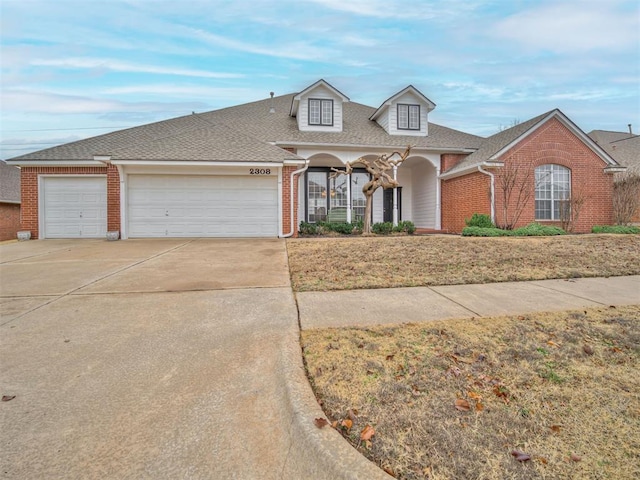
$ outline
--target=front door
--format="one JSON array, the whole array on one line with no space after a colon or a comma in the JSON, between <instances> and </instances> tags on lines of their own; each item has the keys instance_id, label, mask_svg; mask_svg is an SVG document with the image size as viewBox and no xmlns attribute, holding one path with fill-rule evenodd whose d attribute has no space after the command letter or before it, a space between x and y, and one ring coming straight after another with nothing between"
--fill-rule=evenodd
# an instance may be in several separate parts
<instances>
[{"instance_id":1,"label":"front door","mask_svg":"<svg viewBox=\"0 0 640 480\"><path fill-rule=\"evenodd\" d=\"M393 197L394 189L389 188L383 190L383 222L393 222ZM402 203L401 199L402 187L397 187L398 217L398 221L401 221L402 217L402 209L401 207Z\"/></svg>"}]
</instances>

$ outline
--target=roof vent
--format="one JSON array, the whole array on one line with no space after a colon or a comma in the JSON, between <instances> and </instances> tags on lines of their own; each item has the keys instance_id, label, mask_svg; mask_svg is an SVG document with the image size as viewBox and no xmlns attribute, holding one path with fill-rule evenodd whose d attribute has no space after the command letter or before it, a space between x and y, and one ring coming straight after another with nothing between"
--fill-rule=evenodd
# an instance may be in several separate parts
<instances>
[{"instance_id":1,"label":"roof vent","mask_svg":"<svg viewBox=\"0 0 640 480\"><path fill-rule=\"evenodd\" d=\"M632 128L632 124L628 124L629 134L632 135L633 135Z\"/></svg>"},{"instance_id":2,"label":"roof vent","mask_svg":"<svg viewBox=\"0 0 640 480\"><path fill-rule=\"evenodd\" d=\"M270 110L269 108L269 113L275 113L275 107L273 106L273 102L274 92L270 92L271 101Z\"/></svg>"}]
</instances>

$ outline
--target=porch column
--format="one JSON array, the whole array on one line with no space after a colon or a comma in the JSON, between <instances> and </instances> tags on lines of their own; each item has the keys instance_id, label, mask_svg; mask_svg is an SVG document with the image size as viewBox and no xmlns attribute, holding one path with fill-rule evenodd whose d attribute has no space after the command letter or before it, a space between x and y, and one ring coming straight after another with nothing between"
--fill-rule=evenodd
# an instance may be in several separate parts
<instances>
[{"instance_id":1,"label":"porch column","mask_svg":"<svg viewBox=\"0 0 640 480\"><path fill-rule=\"evenodd\" d=\"M351 175L347 175L347 203L346 222L351 224L352 220L352 206L351 185Z\"/></svg>"},{"instance_id":2,"label":"porch column","mask_svg":"<svg viewBox=\"0 0 640 480\"><path fill-rule=\"evenodd\" d=\"M441 230L441 184L442 180L440 178L440 173L441 171L440 166L436 166L436 206L435 229L437 230Z\"/></svg>"},{"instance_id":3,"label":"porch column","mask_svg":"<svg viewBox=\"0 0 640 480\"><path fill-rule=\"evenodd\" d=\"M398 217L397 192L397 188L393 188L393 225L396 226L398 225ZM397 182L397 166L393 166L393 177Z\"/></svg>"}]
</instances>

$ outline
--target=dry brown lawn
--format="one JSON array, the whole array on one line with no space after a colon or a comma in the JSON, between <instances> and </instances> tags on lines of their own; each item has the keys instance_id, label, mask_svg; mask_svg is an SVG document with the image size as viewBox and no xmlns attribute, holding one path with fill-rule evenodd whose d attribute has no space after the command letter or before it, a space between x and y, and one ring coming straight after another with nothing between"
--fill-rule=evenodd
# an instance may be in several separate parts
<instances>
[{"instance_id":1,"label":"dry brown lawn","mask_svg":"<svg viewBox=\"0 0 640 480\"><path fill-rule=\"evenodd\" d=\"M640 305L510 317L452 320L388 327L308 330L302 332L303 350L312 385L328 417L359 451L400 479L635 479L640 477ZM588 245L587 264L593 265L602 255L592 251L607 238L579 238ZM376 431L369 444L360 440L360 433L368 424ZM500 242L521 252L524 245L535 245L539 242ZM623 238L612 242L620 248L630 248L637 240ZM435 239L406 239L415 250ZM520 462L510 452L525 453L531 460ZM295 249L308 249L310 245L294 241ZM479 248L480 242L468 242L469 250ZM557 242L542 242L557 251ZM490 243L491 250L499 250L498 244ZM575 247L572 239L563 245Z\"/></svg>"},{"instance_id":2,"label":"dry brown lawn","mask_svg":"<svg viewBox=\"0 0 640 480\"><path fill-rule=\"evenodd\" d=\"M493 238L474 238L454 236L407 236L305 239L290 239L287 244L293 289L300 291L442 285L565 278L640 274L640 235L568 235L555 237Z\"/></svg>"}]
</instances>

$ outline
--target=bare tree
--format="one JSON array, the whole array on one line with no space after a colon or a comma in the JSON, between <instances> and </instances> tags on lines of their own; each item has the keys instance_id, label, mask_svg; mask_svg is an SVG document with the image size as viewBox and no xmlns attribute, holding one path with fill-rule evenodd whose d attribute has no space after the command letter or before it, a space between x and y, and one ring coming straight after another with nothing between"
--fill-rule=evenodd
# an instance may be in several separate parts
<instances>
[{"instance_id":1,"label":"bare tree","mask_svg":"<svg viewBox=\"0 0 640 480\"><path fill-rule=\"evenodd\" d=\"M501 221L496 221L498 227L507 230L512 230L518 222L522 213L530 201L535 192L534 182L532 180L533 170L528 164L519 168L511 161L507 161L499 170L496 174L497 181L497 188L502 200L502 216Z\"/></svg>"},{"instance_id":2,"label":"bare tree","mask_svg":"<svg viewBox=\"0 0 640 480\"><path fill-rule=\"evenodd\" d=\"M347 163L344 170L333 168L330 178L335 178L341 175L350 175L355 165L362 165L371 176L370 180L363 186L362 191L366 198L363 232L365 234L371 233L371 223L373 195L379 187L388 188L395 188L400 185L393 177L393 169L401 164L409 156L411 149L409 145L402 154L396 150L390 154L383 154L373 159L362 157Z\"/></svg>"},{"instance_id":3,"label":"bare tree","mask_svg":"<svg viewBox=\"0 0 640 480\"><path fill-rule=\"evenodd\" d=\"M613 199L613 211L615 223L619 225L627 225L631 223L634 216L640 209L640 174L629 172L621 175L614 184Z\"/></svg>"},{"instance_id":4,"label":"bare tree","mask_svg":"<svg viewBox=\"0 0 640 480\"><path fill-rule=\"evenodd\" d=\"M561 228L570 233L573 232L578 222L580 214L584 205L589 197L587 188L583 181L573 186L573 187L569 198L561 201L560 206L560 214Z\"/></svg>"}]
</instances>

